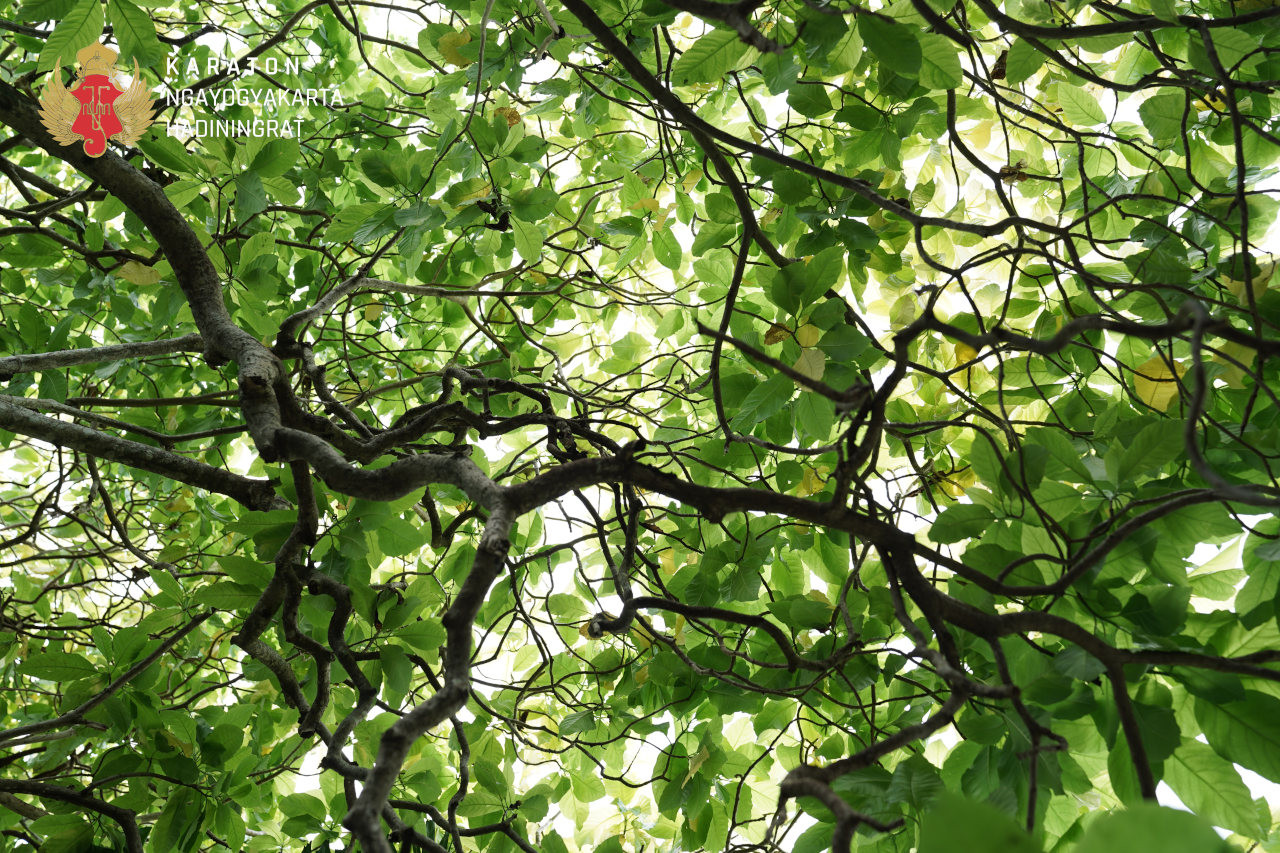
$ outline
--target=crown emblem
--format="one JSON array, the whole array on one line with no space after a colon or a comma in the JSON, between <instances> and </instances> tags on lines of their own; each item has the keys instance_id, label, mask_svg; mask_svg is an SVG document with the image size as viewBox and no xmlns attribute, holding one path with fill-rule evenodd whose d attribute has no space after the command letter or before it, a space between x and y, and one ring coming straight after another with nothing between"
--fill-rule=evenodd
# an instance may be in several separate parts
<instances>
[{"instance_id":1,"label":"crown emblem","mask_svg":"<svg viewBox=\"0 0 1280 853\"><path fill-rule=\"evenodd\" d=\"M40 116L43 124L58 143L68 146L82 141L84 153L92 158L105 154L108 140L114 140L125 145L134 144L154 120L153 101L149 89L142 80L136 58L131 83L124 88L114 67L118 52L98 43L94 43L79 51L76 56L79 72L70 89L62 84L60 56L57 61L40 103Z\"/></svg>"}]
</instances>

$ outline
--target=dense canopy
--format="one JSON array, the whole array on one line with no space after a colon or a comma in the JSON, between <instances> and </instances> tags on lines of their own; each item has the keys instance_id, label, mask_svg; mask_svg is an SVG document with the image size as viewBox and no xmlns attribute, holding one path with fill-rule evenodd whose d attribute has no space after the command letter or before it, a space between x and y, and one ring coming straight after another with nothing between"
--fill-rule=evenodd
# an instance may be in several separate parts
<instances>
[{"instance_id":1,"label":"dense canopy","mask_svg":"<svg viewBox=\"0 0 1280 853\"><path fill-rule=\"evenodd\" d=\"M1280 147L1280 10L1272 0L907 0L870 4L798 0L223 0L0 0L0 848L17 851L777 851L1174 851L1280 850L1275 813L1245 782L1280 781L1280 289L1273 286ZM77 112L89 45L114 50L116 112ZM97 158L74 133L117 116L121 130Z\"/></svg>"}]
</instances>

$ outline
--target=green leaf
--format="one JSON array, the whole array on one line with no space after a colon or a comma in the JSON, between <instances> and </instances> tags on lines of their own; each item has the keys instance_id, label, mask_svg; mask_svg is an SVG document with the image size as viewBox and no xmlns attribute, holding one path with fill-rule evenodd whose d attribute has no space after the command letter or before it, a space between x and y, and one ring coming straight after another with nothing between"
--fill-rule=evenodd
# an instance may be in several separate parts
<instances>
[{"instance_id":1,"label":"green leaf","mask_svg":"<svg viewBox=\"0 0 1280 853\"><path fill-rule=\"evenodd\" d=\"M670 226L653 230L653 249L655 257L663 266L674 271L679 271L683 255L682 249Z\"/></svg>"},{"instance_id":2,"label":"green leaf","mask_svg":"<svg viewBox=\"0 0 1280 853\"><path fill-rule=\"evenodd\" d=\"M1127 485L1136 477L1157 471L1170 462L1181 457L1184 451L1183 423L1175 420L1161 420L1152 423L1139 432L1120 458L1115 480L1119 485Z\"/></svg>"},{"instance_id":3,"label":"green leaf","mask_svg":"<svg viewBox=\"0 0 1280 853\"><path fill-rule=\"evenodd\" d=\"M537 222L551 214L559 200L559 195L549 187L533 187L518 192L510 198L510 204L512 215L527 222Z\"/></svg>"},{"instance_id":4,"label":"green leaf","mask_svg":"<svg viewBox=\"0 0 1280 853\"><path fill-rule=\"evenodd\" d=\"M43 853L79 853L92 849L93 835L93 828L82 816L73 814L51 814L37 819L31 823L31 830L44 837L38 849Z\"/></svg>"},{"instance_id":5,"label":"green leaf","mask_svg":"<svg viewBox=\"0 0 1280 853\"><path fill-rule=\"evenodd\" d=\"M40 71L52 70L59 61L65 64L74 63L77 52L90 44L97 42L103 31L105 19L101 0L79 0L55 28L41 50L37 66Z\"/></svg>"},{"instance_id":6,"label":"green leaf","mask_svg":"<svg viewBox=\"0 0 1280 853\"><path fill-rule=\"evenodd\" d=\"M862 38L858 28L850 21L845 26L844 32L835 43L828 54L828 58L834 68L840 71L852 71L862 58L864 50Z\"/></svg>"},{"instance_id":7,"label":"green leaf","mask_svg":"<svg viewBox=\"0 0 1280 853\"><path fill-rule=\"evenodd\" d=\"M567 714L560 722L558 730L561 735L578 734L594 730L596 722L591 711L586 710Z\"/></svg>"},{"instance_id":8,"label":"green leaf","mask_svg":"<svg viewBox=\"0 0 1280 853\"><path fill-rule=\"evenodd\" d=\"M837 284L844 268L845 250L840 245L823 250L806 262L790 264L782 269L780 286L787 288L788 296L782 297L788 305L795 304L797 309L801 306L812 304Z\"/></svg>"},{"instance_id":9,"label":"green leaf","mask_svg":"<svg viewBox=\"0 0 1280 853\"><path fill-rule=\"evenodd\" d=\"M253 234L244 244L241 249L240 262L242 272L246 270L254 261L265 255L270 256L276 245L275 237L269 230Z\"/></svg>"},{"instance_id":10,"label":"green leaf","mask_svg":"<svg viewBox=\"0 0 1280 853\"><path fill-rule=\"evenodd\" d=\"M363 150L356 153L356 163L364 175L380 187L389 188L396 186L398 182L397 178L392 169L391 162L392 155L387 152L378 150Z\"/></svg>"},{"instance_id":11,"label":"green leaf","mask_svg":"<svg viewBox=\"0 0 1280 853\"><path fill-rule=\"evenodd\" d=\"M248 611L254 606L261 595L261 590L248 586L228 581L219 581L198 590L193 597L195 602L218 609L230 611Z\"/></svg>"},{"instance_id":12,"label":"green leaf","mask_svg":"<svg viewBox=\"0 0 1280 853\"><path fill-rule=\"evenodd\" d=\"M1010 46L1006 62L1006 82L1011 86L1024 82L1036 73L1043 65L1045 61L1045 56L1028 42L1020 38L1016 38Z\"/></svg>"},{"instance_id":13,"label":"green leaf","mask_svg":"<svg viewBox=\"0 0 1280 853\"><path fill-rule=\"evenodd\" d=\"M18 667L19 672L34 677L52 681L71 681L94 673L97 669L81 655L60 651L50 651L35 654L20 663Z\"/></svg>"},{"instance_id":14,"label":"green leaf","mask_svg":"<svg viewBox=\"0 0 1280 853\"><path fill-rule=\"evenodd\" d=\"M886 21L873 14L862 14L857 18L861 36L866 46L884 66L897 73L914 78L920 74L922 62L921 44L912 28L896 23Z\"/></svg>"},{"instance_id":15,"label":"green leaf","mask_svg":"<svg viewBox=\"0 0 1280 853\"><path fill-rule=\"evenodd\" d=\"M186 787L175 787L153 828L149 840L149 846L177 853L188 853L199 848L202 836L203 811L199 795L194 789Z\"/></svg>"},{"instance_id":16,"label":"green leaf","mask_svg":"<svg viewBox=\"0 0 1280 853\"><path fill-rule=\"evenodd\" d=\"M26 22L57 21L63 19L75 6L78 0L31 0L22 5L16 17L18 21Z\"/></svg>"},{"instance_id":17,"label":"green leaf","mask_svg":"<svg viewBox=\"0 0 1280 853\"><path fill-rule=\"evenodd\" d=\"M820 84L798 84L787 93L787 102L790 107L800 114L810 118L816 118L830 113L834 109L831 100L824 86Z\"/></svg>"},{"instance_id":18,"label":"green leaf","mask_svg":"<svg viewBox=\"0 0 1280 853\"><path fill-rule=\"evenodd\" d=\"M350 241L358 243L366 242L369 236L371 223L380 223L385 227L388 223L388 218L393 225L395 208L383 202L368 202L344 207L334 218L325 232L325 241L332 243L344 243Z\"/></svg>"},{"instance_id":19,"label":"green leaf","mask_svg":"<svg viewBox=\"0 0 1280 853\"><path fill-rule=\"evenodd\" d=\"M977 536L983 532L994 520L990 510L986 507L974 504L957 504L949 507L939 514L930 531L930 538L939 543L954 543Z\"/></svg>"},{"instance_id":20,"label":"green leaf","mask_svg":"<svg viewBox=\"0 0 1280 853\"><path fill-rule=\"evenodd\" d=\"M235 181L236 190L235 203L236 224L244 224L251 218L262 212L267 207L267 196L260 177L257 173L247 171L236 176Z\"/></svg>"},{"instance_id":21,"label":"green leaf","mask_svg":"<svg viewBox=\"0 0 1280 853\"><path fill-rule=\"evenodd\" d=\"M439 652L446 639L445 630L438 620L431 619L423 619L412 621L396 630L396 635L410 650L427 657L429 659Z\"/></svg>"},{"instance_id":22,"label":"green leaf","mask_svg":"<svg viewBox=\"0 0 1280 853\"><path fill-rule=\"evenodd\" d=\"M801 391L795 405L795 417L796 423L804 434L820 442L824 442L830 438L835 421L835 406L831 400L817 393L810 391Z\"/></svg>"},{"instance_id":23,"label":"green leaf","mask_svg":"<svg viewBox=\"0 0 1280 853\"><path fill-rule=\"evenodd\" d=\"M529 263L535 263L542 257L542 249L545 238L541 228L535 224L519 219L512 219L510 224L515 242L516 249L522 259Z\"/></svg>"},{"instance_id":24,"label":"green leaf","mask_svg":"<svg viewBox=\"0 0 1280 853\"><path fill-rule=\"evenodd\" d=\"M153 163L177 175L195 175L197 169L190 156L175 139L161 135L149 135L141 138L137 145Z\"/></svg>"},{"instance_id":25,"label":"green leaf","mask_svg":"<svg viewBox=\"0 0 1280 853\"><path fill-rule=\"evenodd\" d=\"M924 34L919 37L921 56L919 80L924 87L938 90L953 89L963 85L964 79L958 51L953 42L944 36L933 34Z\"/></svg>"},{"instance_id":26,"label":"green leaf","mask_svg":"<svg viewBox=\"0 0 1280 853\"><path fill-rule=\"evenodd\" d=\"M1196 697L1194 704L1194 713L1210 746L1223 757L1255 772L1274 782L1280 782L1280 729L1276 726L1280 717L1280 699L1265 693L1248 690L1242 700L1230 702L1212 702Z\"/></svg>"},{"instance_id":27,"label":"green leaf","mask_svg":"<svg viewBox=\"0 0 1280 853\"><path fill-rule=\"evenodd\" d=\"M1165 763L1164 780L1190 809L1214 824L1255 839L1264 837L1264 831L1259 822L1258 813L1248 790L1234 766L1214 752L1210 747L1195 740L1186 740Z\"/></svg>"},{"instance_id":28,"label":"green leaf","mask_svg":"<svg viewBox=\"0 0 1280 853\"><path fill-rule=\"evenodd\" d=\"M296 140L275 138L268 140L254 156L248 168L263 178L271 178L283 175L293 167L299 155L299 144Z\"/></svg>"},{"instance_id":29,"label":"green leaf","mask_svg":"<svg viewBox=\"0 0 1280 853\"><path fill-rule=\"evenodd\" d=\"M937 796L932 807L924 816L920 832L918 853L1025 853L1040 853L1041 847L1009 816L987 803L977 801L944 791Z\"/></svg>"},{"instance_id":30,"label":"green leaf","mask_svg":"<svg viewBox=\"0 0 1280 853\"><path fill-rule=\"evenodd\" d=\"M1090 824L1072 853L1113 853L1131 850L1158 850L1162 853L1229 853L1231 847L1215 833L1211 825L1201 818L1190 813L1148 803L1139 803L1124 810L1101 815Z\"/></svg>"},{"instance_id":31,"label":"green leaf","mask_svg":"<svg viewBox=\"0 0 1280 853\"><path fill-rule=\"evenodd\" d=\"M1139 106L1138 112L1142 122L1150 134L1153 142L1159 145L1174 140L1181 135L1187 107L1185 99L1181 94L1165 93L1148 98Z\"/></svg>"},{"instance_id":32,"label":"green leaf","mask_svg":"<svg viewBox=\"0 0 1280 853\"><path fill-rule=\"evenodd\" d=\"M749 65L759 53L740 40L736 33L725 30L714 30L700 38L674 62L671 72L673 80L680 85L720 82L730 71Z\"/></svg>"},{"instance_id":33,"label":"green leaf","mask_svg":"<svg viewBox=\"0 0 1280 853\"><path fill-rule=\"evenodd\" d=\"M825 853L831 849L832 842L833 826L827 823L817 823L804 831L796 840L792 853Z\"/></svg>"},{"instance_id":34,"label":"green leaf","mask_svg":"<svg viewBox=\"0 0 1280 853\"><path fill-rule=\"evenodd\" d=\"M1057 87L1058 102L1062 109L1062 114L1071 124L1079 126L1094 126L1105 123L1106 117L1098 101L1097 96L1075 86L1062 82Z\"/></svg>"},{"instance_id":35,"label":"green leaf","mask_svg":"<svg viewBox=\"0 0 1280 853\"><path fill-rule=\"evenodd\" d=\"M408 694L413 669L413 665L405 653L396 646L384 646L379 653L387 686L396 695L402 697Z\"/></svg>"},{"instance_id":36,"label":"green leaf","mask_svg":"<svg viewBox=\"0 0 1280 853\"><path fill-rule=\"evenodd\" d=\"M143 67L162 61L167 51L157 38L155 26L149 15L130 0L107 0L107 15L121 48L119 60L124 63L136 58Z\"/></svg>"},{"instance_id":37,"label":"green leaf","mask_svg":"<svg viewBox=\"0 0 1280 853\"><path fill-rule=\"evenodd\" d=\"M756 424L766 419L783 408L793 395L795 387L791 380L783 374L776 373L763 382L755 386L742 401L736 412L728 412L733 428L739 431L748 431Z\"/></svg>"}]
</instances>

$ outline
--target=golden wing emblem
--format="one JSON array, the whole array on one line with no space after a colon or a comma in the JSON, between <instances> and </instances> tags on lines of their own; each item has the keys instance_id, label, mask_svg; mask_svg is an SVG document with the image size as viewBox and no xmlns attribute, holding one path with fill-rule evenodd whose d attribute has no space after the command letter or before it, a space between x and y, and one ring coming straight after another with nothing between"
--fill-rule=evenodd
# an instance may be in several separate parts
<instances>
[{"instance_id":1,"label":"golden wing emblem","mask_svg":"<svg viewBox=\"0 0 1280 853\"><path fill-rule=\"evenodd\" d=\"M73 132L71 128L79 114L81 105L61 81L61 64L59 55L40 103L39 114L43 125L58 143L65 146L72 145L80 141L79 135Z\"/></svg>"},{"instance_id":2,"label":"golden wing emblem","mask_svg":"<svg viewBox=\"0 0 1280 853\"><path fill-rule=\"evenodd\" d=\"M132 82L114 102L115 111L123 129L118 133L113 135L113 139L125 145L134 145L154 120L153 100L148 86L144 83L139 70L138 62L135 56Z\"/></svg>"}]
</instances>

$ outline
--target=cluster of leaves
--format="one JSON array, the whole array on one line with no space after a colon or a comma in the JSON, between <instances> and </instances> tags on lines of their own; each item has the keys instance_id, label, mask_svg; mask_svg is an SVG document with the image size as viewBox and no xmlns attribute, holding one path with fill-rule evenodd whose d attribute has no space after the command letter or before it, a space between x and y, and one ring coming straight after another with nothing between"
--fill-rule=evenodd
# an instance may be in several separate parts
<instances>
[{"instance_id":1,"label":"cluster of leaves","mask_svg":"<svg viewBox=\"0 0 1280 853\"><path fill-rule=\"evenodd\" d=\"M1280 128L1280 9L1265 0L973 0L852 5L762 0L439 0L410 6L292 0L185 6L160 0L0 0L0 378L0 830L8 850L512 850L1075 851L1228 849L1280 850L1276 813L1246 787L1240 768L1280 783L1279 290L1272 288ZM104 31L124 64L187 99L167 101L139 145L92 160L52 140L35 113L43 82ZM301 119L300 137L170 136L170 121ZM1194 815L1152 805L1163 782ZM264 96L309 92L267 115Z\"/></svg>"}]
</instances>

